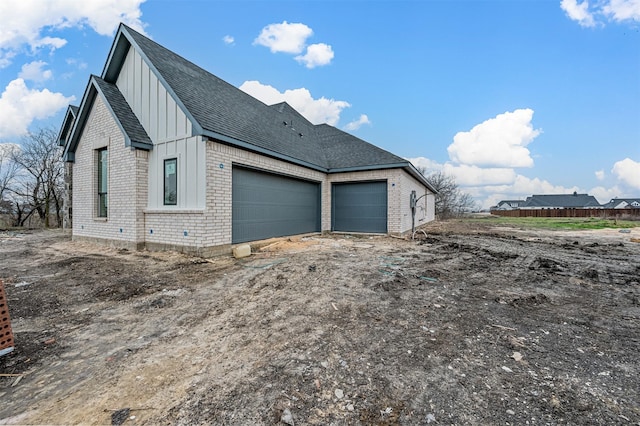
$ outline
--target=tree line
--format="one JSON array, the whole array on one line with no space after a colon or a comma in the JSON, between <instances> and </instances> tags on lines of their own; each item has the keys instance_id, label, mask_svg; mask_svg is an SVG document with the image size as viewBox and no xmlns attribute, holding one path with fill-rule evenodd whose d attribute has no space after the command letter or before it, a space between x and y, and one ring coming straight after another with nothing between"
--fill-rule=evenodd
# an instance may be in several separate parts
<instances>
[{"instance_id":1,"label":"tree line","mask_svg":"<svg viewBox=\"0 0 640 426\"><path fill-rule=\"evenodd\" d=\"M52 128L42 128L23 137L20 145L14 144L0 144L0 225L18 227L34 225L48 227L58 227L62 225L64 188L64 164L61 157L62 149L57 143L57 132Z\"/></svg>"}]
</instances>

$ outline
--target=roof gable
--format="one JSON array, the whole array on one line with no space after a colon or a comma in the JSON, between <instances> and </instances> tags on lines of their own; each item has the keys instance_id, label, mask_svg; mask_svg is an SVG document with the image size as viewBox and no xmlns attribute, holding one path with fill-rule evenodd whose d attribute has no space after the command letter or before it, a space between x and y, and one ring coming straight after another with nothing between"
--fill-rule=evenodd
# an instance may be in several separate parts
<instances>
[{"instance_id":1,"label":"roof gable","mask_svg":"<svg viewBox=\"0 0 640 426\"><path fill-rule=\"evenodd\" d=\"M84 105L91 104L97 92L104 97L126 136L128 145L150 150L153 144L115 84L117 80L130 49L135 49L158 80L190 121L192 137L197 135L328 173L357 170L366 170L386 168L403 168L432 190L426 180L409 161L326 124L314 125L288 104L284 102L269 106L125 25L120 24L102 73L102 77L92 76L80 109L80 115L73 127L72 138L79 138L80 132L75 130L84 125L89 109ZM65 152L73 152L78 140L73 140Z\"/></svg>"},{"instance_id":2,"label":"roof gable","mask_svg":"<svg viewBox=\"0 0 640 426\"><path fill-rule=\"evenodd\" d=\"M69 137L77 116L79 108L79 106L69 105L66 112L64 117L62 126L57 137L58 145L63 146L65 145Z\"/></svg>"},{"instance_id":3,"label":"roof gable","mask_svg":"<svg viewBox=\"0 0 640 426\"><path fill-rule=\"evenodd\" d=\"M326 124L314 125L288 104L284 102L269 106L125 25L121 25L119 29L103 73L103 79L112 82L116 80L128 49L132 46L138 50L156 76L183 109L193 124L193 132L224 142L324 171L336 168L375 166L408 166L408 161ZM337 138L333 143L331 137Z\"/></svg>"},{"instance_id":4,"label":"roof gable","mask_svg":"<svg viewBox=\"0 0 640 426\"><path fill-rule=\"evenodd\" d=\"M85 125L97 95L100 96L114 118L116 123L124 135L125 145L141 149L149 150L153 148L153 143L118 89L114 84L108 83L99 77L91 75L81 103L76 113L76 119L70 132L70 136L65 142L64 157L66 161L74 161L74 154L79 142L80 136ZM63 130L65 126L63 123Z\"/></svg>"},{"instance_id":5,"label":"roof gable","mask_svg":"<svg viewBox=\"0 0 640 426\"><path fill-rule=\"evenodd\" d=\"M640 207L640 198L614 198L604 205L602 205L606 208L634 207L632 208Z\"/></svg>"}]
</instances>

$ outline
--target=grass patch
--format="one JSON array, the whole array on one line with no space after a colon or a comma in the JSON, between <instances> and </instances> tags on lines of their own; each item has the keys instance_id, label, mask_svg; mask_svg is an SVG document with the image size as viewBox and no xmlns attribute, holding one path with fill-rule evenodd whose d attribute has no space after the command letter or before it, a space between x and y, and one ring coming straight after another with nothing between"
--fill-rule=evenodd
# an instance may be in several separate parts
<instances>
[{"instance_id":1,"label":"grass patch","mask_svg":"<svg viewBox=\"0 0 640 426\"><path fill-rule=\"evenodd\" d=\"M640 227L640 221L617 220L597 218L547 218L525 217L519 218L509 217L489 216L485 218L478 218L466 219L474 222L490 224L494 226L507 226L528 229L569 230L592 230L610 228L618 229Z\"/></svg>"}]
</instances>

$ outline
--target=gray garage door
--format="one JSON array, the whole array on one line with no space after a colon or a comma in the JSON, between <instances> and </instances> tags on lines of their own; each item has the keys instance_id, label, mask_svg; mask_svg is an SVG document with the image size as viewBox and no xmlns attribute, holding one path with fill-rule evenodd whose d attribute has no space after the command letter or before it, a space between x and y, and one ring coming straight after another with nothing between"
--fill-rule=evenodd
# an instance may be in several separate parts
<instances>
[{"instance_id":1,"label":"gray garage door","mask_svg":"<svg viewBox=\"0 0 640 426\"><path fill-rule=\"evenodd\" d=\"M374 182L342 183L332 184L332 230L337 231L352 232L387 233L387 181L376 181Z\"/></svg>"},{"instance_id":2,"label":"gray garage door","mask_svg":"<svg viewBox=\"0 0 640 426\"><path fill-rule=\"evenodd\" d=\"M232 243L238 243L276 237L320 231L320 183L312 182L240 167L234 166L232 172Z\"/></svg>"}]
</instances>

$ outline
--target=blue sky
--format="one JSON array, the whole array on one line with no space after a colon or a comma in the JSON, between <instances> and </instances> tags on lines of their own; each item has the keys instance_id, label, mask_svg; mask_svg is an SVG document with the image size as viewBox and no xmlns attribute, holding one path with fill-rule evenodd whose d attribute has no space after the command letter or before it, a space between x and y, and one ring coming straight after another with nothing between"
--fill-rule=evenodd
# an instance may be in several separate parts
<instances>
[{"instance_id":1,"label":"blue sky","mask_svg":"<svg viewBox=\"0 0 640 426\"><path fill-rule=\"evenodd\" d=\"M50 125L59 128L67 103L79 104L90 74L101 74L118 22L124 22L177 53L269 104L286 100L314 123L326 122L425 167L451 174L485 208L502 199L516 199L543 193L589 192L603 202L613 197L640 197L640 0L544 1L273 1L68 0L0 2L0 143L18 143L27 131Z\"/></svg>"}]
</instances>

